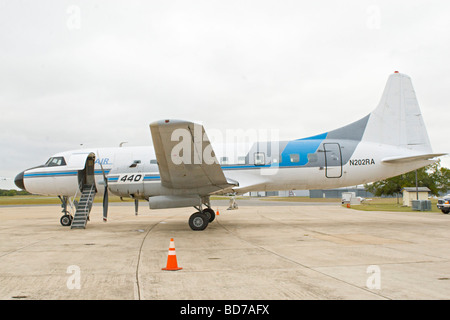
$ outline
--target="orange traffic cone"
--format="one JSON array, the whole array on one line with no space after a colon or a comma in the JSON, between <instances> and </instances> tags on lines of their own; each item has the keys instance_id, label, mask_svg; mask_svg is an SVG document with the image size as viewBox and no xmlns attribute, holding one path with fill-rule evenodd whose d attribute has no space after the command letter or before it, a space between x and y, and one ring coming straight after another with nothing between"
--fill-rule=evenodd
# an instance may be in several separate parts
<instances>
[{"instance_id":1,"label":"orange traffic cone","mask_svg":"<svg viewBox=\"0 0 450 320\"><path fill-rule=\"evenodd\" d=\"M179 268L177 264L176 253L175 251L174 240L175 239L171 238L170 243L170 245L168 253L167 265L166 268L162 268L162 270L175 271L180 270L183 268Z\"/></svg>"},{"instance_id":2,"label":"orange traffic cone","mask_svg":"<svg viewBox=\"0 0 450 320\"><path fill-rule=\"evenodd\" d=\"M219 209L218 210L217 208L216 215L219 215Z\"/></svg>"}]
</instances>

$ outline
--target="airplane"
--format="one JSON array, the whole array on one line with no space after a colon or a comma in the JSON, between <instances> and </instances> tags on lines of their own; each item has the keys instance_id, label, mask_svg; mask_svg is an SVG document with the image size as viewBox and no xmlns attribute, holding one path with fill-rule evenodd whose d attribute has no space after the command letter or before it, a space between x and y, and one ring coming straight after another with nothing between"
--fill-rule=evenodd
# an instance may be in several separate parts
<instances>
[{"instance_id":1,"label":"airplane","mask_svg":"<svg viewBox=\"0 0 450 320\"><path fill-rule=\"evenodd\" d=\"M286 141L265 141L249 144L247 150L228 159L215 153L222 148L213 147L202 124L189 121L168 119L154 122L149 125L154 146L80 149L55 154L43 165L25 170L16 176L15 185L34 194L58 196L62 200L63 214L59 222L65 226L74 225L80 203L74 198L89 193L85 212L81 219L84 224L88 218L93 195L103 195L103 217L106 222L108 207L108 193L135 199L137 215L139 198L148 200L150 209L193 207L197 210L188 220L191 229L197 231L203 230L216 218L210 203L210 196L218 194L242 194L252 191L300 190L344 187L377 181L402 174L428 165L446 153L433 153L410 76L395 71L389 77L378 106L365 117L338 129L305 138ZM69 206L78 208L74 215L68 210ZM219 163L218 159L227 160Z\"/></svg>"}]
</instances>

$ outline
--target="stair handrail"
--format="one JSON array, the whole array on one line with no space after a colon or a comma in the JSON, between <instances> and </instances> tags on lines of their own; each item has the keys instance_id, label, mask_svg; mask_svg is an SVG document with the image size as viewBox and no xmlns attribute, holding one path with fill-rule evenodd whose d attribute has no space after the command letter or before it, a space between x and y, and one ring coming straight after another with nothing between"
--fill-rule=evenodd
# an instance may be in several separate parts
<instances>
[{"instance_id":1,"label":"stair handrail","mask_svg":"<svg viewBox=\"0 0 450 320\"><path fill-rule=\"evenodd\" d=\"M90 204L91 200L94 200L92 199L91 198L92 192L95 186L96 185L92 184L90 189L89 192L88 198L84 207L85 210L88 211L87 209L89 208L87 208Z\"/></svg>"},{"instance_id":2,"label":"stair handrail","mask_svg":"<svg viewBox=\"0 0 450 320\"><path fill-rule=\"evenodd\" d=\"M70 196L69 199L69 204L71 208L71 209L75 214L76 210L76 207L74 210L74 202L78 194L78 193L82 188L82 181L80 181L78 185L78 187L75 194L72 198L74 200L70 200Z\"/></svg>"}]
</instances>

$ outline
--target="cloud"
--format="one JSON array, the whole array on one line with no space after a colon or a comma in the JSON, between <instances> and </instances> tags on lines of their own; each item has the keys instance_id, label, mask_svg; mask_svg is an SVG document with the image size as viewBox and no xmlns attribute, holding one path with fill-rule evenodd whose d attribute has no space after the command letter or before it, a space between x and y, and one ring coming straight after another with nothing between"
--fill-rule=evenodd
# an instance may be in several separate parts
<instances>
[{"instance_id":1,"label":"cloud","mask_svg":"<svg viewBox=\"0 0 450 320\"><path fill-rule=\"evenodd\" d=\"M344 4L333 1L302 3L295 1L176 1L165 2L148 1L66 1L14 2L1 3L0 14L0 70L0 145L1 151L0 176L11 176L25 168L36 165L56 152L76 148L82 143L86 146L116 146L122 141L129 141L129 145L144 145L152 143L148 123L165 118L177 118L202 121L207 129L280 129L280 139L299 138L336 128L368 114L378 103L388 75L396 70L409 74L412 78L435 151L447 151L448 142L442 130L447 127L450 75L447 60L450 55L449 22L445 14L450 6L445 2L429 4L416 1L354 1Z\"/></svg>"}]
</instances>

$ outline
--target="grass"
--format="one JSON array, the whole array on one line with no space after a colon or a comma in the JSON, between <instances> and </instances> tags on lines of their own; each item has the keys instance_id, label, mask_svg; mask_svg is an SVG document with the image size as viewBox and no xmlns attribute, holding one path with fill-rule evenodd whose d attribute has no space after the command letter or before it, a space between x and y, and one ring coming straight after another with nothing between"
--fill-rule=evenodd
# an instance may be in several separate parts
<instances>
[{"instance_id":1,"label":"grass","mask_svg":"<svg viewBox=\"0 0 450 320\"><path fill-rule=\"evenodd\" d=\"M404 212L409 212L413 211L411 207L406 207L402 206L402 199L399 199L399 205L396 198L373 198L372 200L364 202L360 205L351 205L351 209L366 211L381 211ZM27 195L25 196L0 196L0 205L35 205L58 204L62 204L58 197L43 196L35 195ZM315 203L319 202L330 203L340 202L340 199L332 198L320 198L298 197L260 197L259 200L264 201L281 201ZM124 198L121 200L119 196L109 195L109 202L132 202L135 200L128 198ZM442 212L436 207L437 199L431 199L432 204L432 208L431 212ZM210 200L228 200L231 198L227 196L212 196ZM94 203L102 203L103 197L100 196L95 198ZM246 200L250 197L236 197L236 200Z\"/></svg>"},{"instance_id":2,"label":"grass","mask_svg":"<svg viewBox=\"0 0 450 320\"><path fill-rule=\"evenodd\" d=\"M23 196L0 196L0 205L38 205L61 204L60 198L51 196L31 195L25 195ZM122 201L120 197L110 194L108 200L108 201L112 203L117 202L134 202L134 199L124 197ZM211 196L211 200L228 200L231 198L227 196ZM103 196L99 196L94 198L94 203L102 203L103 200ZM248 197L236 197L236 200L244 200L248 199ZM145 201L144 199L139 201Z\"/></svg>"},{"instance_id":3,"label":"grass","mask_svg":"<svg viewBox=\"0 0 450 320\"><path fill-rule=\"evenodd\" d=\"M3 205L39 205L58 204L62 204L58 197L43 196L35 195L27 195L25 196L0 196L0 206ZM112 196L110 195L108 199L109 202L134 202L134 200L130 198L125 198L124 197L122 201L119 196ZM94 203L102 203L104 197L100 196L94 199Z\"/></svg>"},{"instance_id":4,"label":"grass","mask_svg":"<svg viewBox=\"0 0 450 320\"><path fill-rule=\"evenodd\" d=\"M402 205L402 199L399 199L399 205L396 198L373 198L372 200L366 201L358 205L351 205L351 209L359 210L364 211L380 211L403 212L411 212L413 211L411 207L406 207ZM442 212L436 207L437 199L431 199L431 211L425 211L428 212ZM345 206L347 205L342 205Z\"/></svg>"}]
</instances>

